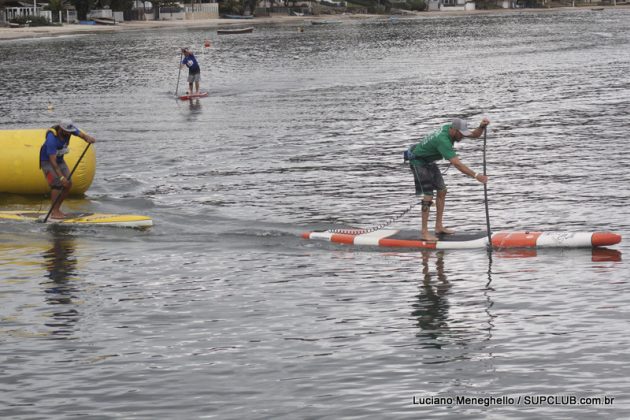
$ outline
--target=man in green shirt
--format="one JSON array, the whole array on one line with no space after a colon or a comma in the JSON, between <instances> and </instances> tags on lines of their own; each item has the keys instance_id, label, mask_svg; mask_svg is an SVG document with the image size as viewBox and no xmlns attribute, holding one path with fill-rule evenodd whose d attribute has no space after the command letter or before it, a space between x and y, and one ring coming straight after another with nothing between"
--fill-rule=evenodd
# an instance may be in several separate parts
<instances>
[{"instance_id":1,"label":"man in green shirt","mask_svg":"<svg viewBox=\"0 0 630 420\"><path fill-rule=\"evenodd\" d=\"M471 177L484 184L488 181L488 177L482 174L478 174L466 166L458 157L453 147L454 143L460 141L465 137L479 138L490 122L487 118L483 119L479 127L471 131L466 120L456 118L449 124L445 125L436 131L423 138L421 142L409 149L410 166L414 176L416 195L422 196L422 222L421 235L423 240L430 241L439 240L436 236L430 234L428 228L429 210L432 204L434 192L436 190L436 215L435 234L453 234L453 230L446 228L443 224L443 215L447 190L441 173L435 162L442 159L446 159L462 173Z\"/></svg>"}]
</instances>

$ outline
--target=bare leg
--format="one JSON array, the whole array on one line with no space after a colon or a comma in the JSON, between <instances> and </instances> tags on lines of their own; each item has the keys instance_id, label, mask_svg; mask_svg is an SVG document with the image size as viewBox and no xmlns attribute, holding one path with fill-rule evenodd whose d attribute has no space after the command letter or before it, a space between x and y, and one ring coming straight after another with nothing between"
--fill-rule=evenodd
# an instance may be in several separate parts
<instances>
[{"instance_id":1,"label":"bare leg","mask_svg":"<svg viewBox=\"0 0 630 420\"><path fill-rule=\"evenodd\" d=\"M191 83L193 82L189 83L189 94L192 94L193 92L193 83Z\"/></svg>"},{"instance_id":2,"label":"bare leg","mask_svg":"<svg viewBox=\"0 0 630 420\"><path fill-rule=\"evenodd\" d=\"M436 205L436 217L435 234L453 234L454 231L443 226L443 217L445 205L445 201L447 192L446 190L442 190L437 192Z\"/></svg>"},{"instance_id":3,"label":"bare leg","mask_svg":"<svg viewBox=\"0 0 630 420\"><path fill-rule=\"evenodd\" d=\"M200 84L199 80L198 82L197 80L195 83L196 91L196 93L199 94Z\"/></svg>"},{"instance_id":4,"label":"bare leg","mask_svg":"<svg viewBox=\"0 0 630 420\"><path fill-rule=\"evenodd\" d=\"M51 218L60 219L67 217L65 213L61 212L60 208L62 203L67 197L70 191L70 188L65 188L61 191L56 189L51 190L51 202L56 203L53 207L50 216ZM61 196L57 202L57 198L61 193Z\"/></svg>"},{"instance_id":5,"label":"bare leg","mask_svg":"<svg viewBox=\"0 0 630 420\"><path fill-rule=\"evenodd\" d=\"M432 196L426 195L422 197L422 218L421 237L423 240L430 241L436 241L438 238L430 234L428 228L428 221L429 217L430 207L432 203Z\"/></svg>"}]
</instances>

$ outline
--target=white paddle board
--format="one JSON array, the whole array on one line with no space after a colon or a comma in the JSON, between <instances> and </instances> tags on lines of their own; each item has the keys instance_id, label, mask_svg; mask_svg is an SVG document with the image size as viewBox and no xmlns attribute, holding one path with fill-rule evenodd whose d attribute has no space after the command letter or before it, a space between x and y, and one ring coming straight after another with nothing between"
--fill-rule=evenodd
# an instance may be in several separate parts
<instances>
[{"instance_id":1,"label":"white paddle board","mask_svg":"<svg viewBox=\"0 0 630 420\"><path fill-rule=\"evenodd\" d=\"M361 229L339 229L334 230L306 232L301 235L305 239L328 241L341 244L352 245L387 247L398 247L432 249L464 249L485 248L489 244L486 232L470 233L464 233L452 235L440 235L437 241L426 241L421 238L420 230L402 230L384 229L371 232L367 232ZM611 232L571 232L502 231L493 233L491 239L493 247L498 249L515 248L591 248L611 246L621 242L622 238L619 234Z\"/></svg>"}]
</instances>

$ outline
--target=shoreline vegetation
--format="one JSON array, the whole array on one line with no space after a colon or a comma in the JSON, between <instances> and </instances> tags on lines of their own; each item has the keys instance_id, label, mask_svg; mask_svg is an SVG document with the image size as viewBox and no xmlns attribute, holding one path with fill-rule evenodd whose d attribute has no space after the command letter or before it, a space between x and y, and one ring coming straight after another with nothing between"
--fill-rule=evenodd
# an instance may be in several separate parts
<instances>
[{"instance_id":1,"label":"shoreline vegetation","mask_svg":"<svg viewBox=\"0 0 630 420\"><path fill-rule=\"evenodd\" d=\"M403 15L357 14L351 14L310 16L299 16L277 15L256 18L244 21L224 19L145 21L133 21L123 22L116 25L95 25L65 24L61 26L49 26L14 28L0 28L0 41L54 37L74 35L105 33L127 31L138 31L168 28L206 28L214 31L241 25L253 26L265 24L293 25L304 28L313 21L340 20L388 19L393 16L399 19L417 19L425 17L473 15L485 14L489 15L506 13L519 14L523 13L560 11L575 12L593 12L592 7L557 7L551 8L492 9L488 10L456 11L407 12ZM627 4L616 6L603 6L604 11L610 9L628 8Z\"/></svg>"}]
</instances>

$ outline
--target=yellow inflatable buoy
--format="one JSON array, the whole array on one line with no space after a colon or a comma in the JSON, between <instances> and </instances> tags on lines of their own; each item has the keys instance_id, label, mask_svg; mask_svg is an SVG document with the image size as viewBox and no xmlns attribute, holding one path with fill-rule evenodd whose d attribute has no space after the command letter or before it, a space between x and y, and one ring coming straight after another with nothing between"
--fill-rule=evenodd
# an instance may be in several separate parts
<instances>
[{"instance_id":1,"label":"yellow inflatable buoy","mask_svg":"<svg viewBox=\"0 0 630 420\"><path fill-rule=\"evenodd\" d=\"M48 193L50 189L39 166L40 147L44 144L47 129L27 129L23 130L0 130L0 187L0 193L29 194L43 194ZM90 146L77 168L72 177L73 186L70 193L75 195L85 193L91 185L95 174L96 160L94 146ZM69 146L70 151L65 157L65 161L71 171L88 144L82 139L72 135Z\"/></svg>"}]
</instances>

